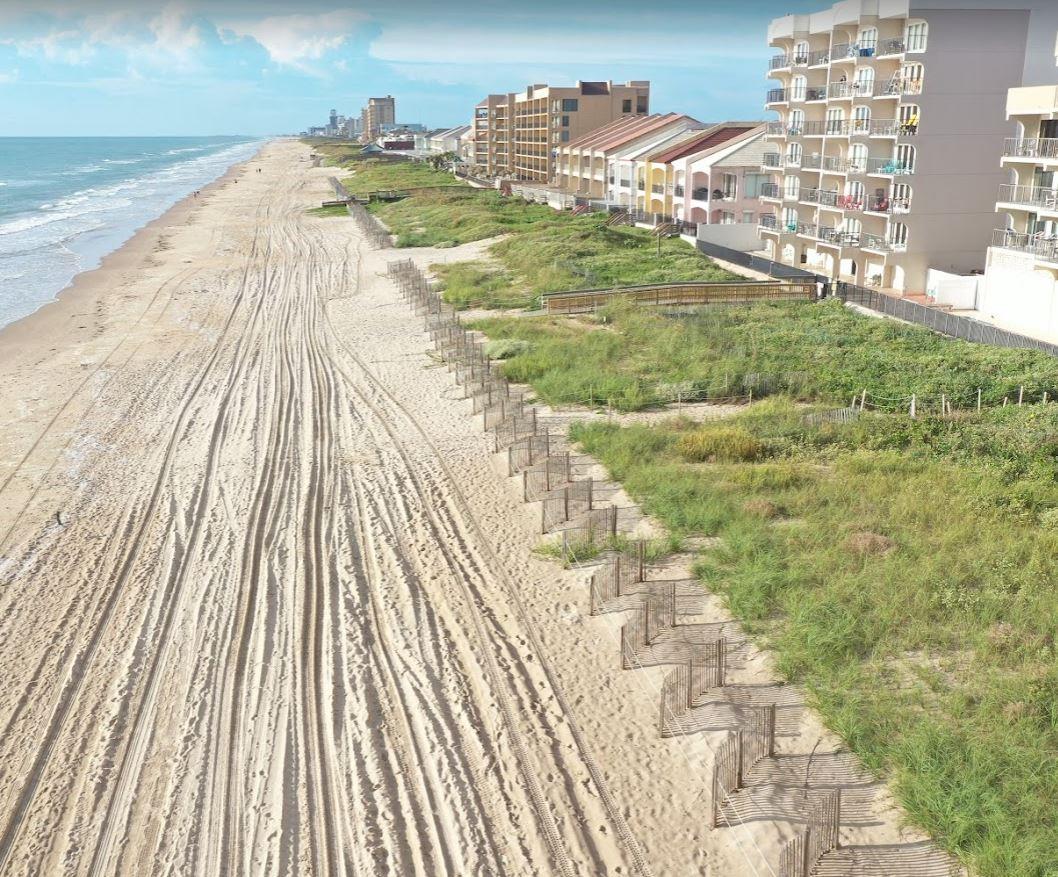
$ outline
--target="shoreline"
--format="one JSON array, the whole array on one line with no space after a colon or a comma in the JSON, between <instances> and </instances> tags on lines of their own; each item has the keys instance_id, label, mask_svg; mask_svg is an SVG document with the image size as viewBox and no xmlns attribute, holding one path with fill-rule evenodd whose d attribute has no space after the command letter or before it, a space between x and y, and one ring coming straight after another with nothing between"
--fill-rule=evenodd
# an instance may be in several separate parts
<instances>
[{"instance_id":1,"label":"shoreline","mask_svg":"<svg viewBox=\"0 0 1058 877\"><path fill-rule=\"evenodd\" d=\"M79 299L91 294L100 277L110 273L136 269L149 255L165 228L186 223L188 213L222 188L251 163L259 160L263 150L281 138L274 138L264 142L250 158L232 165L221 175L201 188L199 197L189 194L170 205L163 213L136 229L131 236L118 247L102 257L96 266L79 272L48 301L43 303L32 312L0 327L0 354L10 344L15 336L36 329L35 323L50 321L54 313L62 307L68 308Z\"/></svg>"}]
</instances>

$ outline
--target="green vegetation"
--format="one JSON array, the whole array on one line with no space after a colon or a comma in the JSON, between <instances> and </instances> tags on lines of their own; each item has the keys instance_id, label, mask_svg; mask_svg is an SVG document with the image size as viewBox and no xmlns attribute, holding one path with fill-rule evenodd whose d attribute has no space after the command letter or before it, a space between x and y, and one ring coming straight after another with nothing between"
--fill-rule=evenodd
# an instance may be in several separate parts
<instances>
[{"instance_id":1,"label":"green vegetation","mask_svg":"<svg viewBox=\"0 0 1058 877\"><path fill-rule=\"evenodd\" d=\"M1058 577L1058 405L1008 406L942 420L869 413L851 424L805 428L802 407L777 397L753 406L734 420L706 426L677 419L656 428L595 423L575 426L574 437L603 462L647 512L660 518L676 536L704 534L721 537L720 547L702 554L697 573L756 634L775 649L784 675L804 685L827 721L871 768L889 778L912 817L985 877L1044 877L1058 873L1058 659L1055 650L1058 608L1052 584Z\"/></svg>"},{"instance_id":2,"label":"green vegetation","mask_svg":"<svg viewBox=\"0 0 1058 877\"><path fill-rule=\"evenodd\" d=\"M320 217L344 217L348 218L349 214L347 208L343 205L333 205L325 207L313 208L306 211L309 215Z\"/></svg>"},{"instance_id":3,"label":"green vegetation","mask_svg":"<svg viewBox=\"0 0 1058 877\"><path fill-rule=\"evenodd\" d=\"M460 189L466 188L465 184L457 180L448 172L436 169L427 164L408 161L397 161L390 159L365 158L348 164L353 170L353 175L342 179L342 183L351 194L363 194L383 190L400 190L419 187L444 186Z\"/></svg>"},{"instance_id":4,"label":"green vegetation","mask_svg":"<svg viewBox=\"0 0 1058 877\"><path fill-rule=\"evenodd\" d=\"M503 368L510 379L531 384L540 398L550 404L608 402L620 410L636 410L669 398L700 399L787 392L799 398L845 405L865 388L870 401L905 410L911 394L917 394L919 405L938 404L942 393L959 408L975 407L978 386L985 406L1015 400L1022 385L1027 399L1039 399L1045 390L1055 399L1058 388L1058 361L1039 352L985 346L947 339L925 329L855 314L836 301L817 304L764 304L746 307L720 307L678 320L635 306L613 305L597 317L496 317L471 323L491 338L527 341L528 349L508 359Z\"/></svg>"}]
</instances>

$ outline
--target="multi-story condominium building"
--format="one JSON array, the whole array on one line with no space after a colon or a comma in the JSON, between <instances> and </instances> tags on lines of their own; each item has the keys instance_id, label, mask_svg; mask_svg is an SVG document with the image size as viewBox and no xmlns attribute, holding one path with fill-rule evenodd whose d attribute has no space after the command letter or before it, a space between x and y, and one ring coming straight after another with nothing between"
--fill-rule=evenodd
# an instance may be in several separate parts
<instances>
[{"instance_id":1,"label":"multi-story condominium building","mask_svg":"<svg viewBox=\"0 0 1058 877\"><path fill-rule=\"evenodd\" d=\"M689 130L699 130L703 124L689 116L674 113L617 119L561 147L557 152L553 181L555 186L578 196L634 207L634 197L632 176L625 177L624 197L615 193L620 187L620 180L616 178L613 163L616 158L664 142Z\"/></svg>"},{"instance_id":2,"label":"multi-story condominium building","mask_svg":"<svg viewBox=\"0 0 1058 877\"><path fill-rule=\"evenodd\" d=\"M953 272L979 268L993 229L994 194L1004 175L997 160L1010 129L1002 111L1007 89L1041 77L1040 53L1049 54L1053 70L1055 27L1049 27L1049 45L1039 32L1042 21L1054 18L1058 5L1051 0L847 0L817 14L785 16L770 23L769 42L779 53L771 59L768 75L779 82L768 94L766 106L780 117L768 125L767 140L773 145L762 166L774 176L763 197L771 212L761 215L760 236L775 258L803 265L828 276L902 290L923 291L929 266Z\"/></svg>"},{"instance_id":3,"label":"multi-story condominium building","mask_svg":"<svg viewBox=\"0 0 1058 877\"><path fill-rule=\"evenodd\" d=\"M987 259L986 273L979 287L977 310L1007 327L1050 340L1058 340L1058 85L1012 88L1007 99L1007 114L1016 124L1016 135L1006 141L1001 161L1011 174L1011 180L998 186L996 210L1000 213L999 228L994 231Z\"/></svg>"},{"instance_id":4,"label":"multi-story condominium building","mask_svg":"<svg viewBox=\"0 0 1058 877\"><path fill-rule=\"evenodd\" d=\"M476 105L473 122L473 129L475 133L474 166L476 172L490 176L502 176L510 174L512 152L511 148L513 134L510 108L514 97L513 93L501 94L489 95Z\"/></svg>"},{"instance_id":5,"label":"multi-story condominium building","mask_svg":"<svg viewBox=\"0 0 1058 877\"><path fill-rule=\"evenodd\" d=\"M553 174L555 156L561 147L621 116L646 116L649 111L649 81L631 81L624 84L609 82L580 82L570 87L559 87L542 84L529 85L523 92L489 96L475 108L475 125L485 133L489 149L485 152L484 165L486 172L494 176L507 176L515 179L549 182Z\"/></svg>"},{"instance_id":6,"label":"multi-story condominium building","mask_svg":"<svg viewBox=\"0 0 1058 877\"><path fill-rule=\"evenodd\" d=\"M361 134L363 142L368 143L374 141L382 133L385 126L395 126L395 99L391 96L369 98L368 102L361 112Z\"/></svg>"}]
</instances>

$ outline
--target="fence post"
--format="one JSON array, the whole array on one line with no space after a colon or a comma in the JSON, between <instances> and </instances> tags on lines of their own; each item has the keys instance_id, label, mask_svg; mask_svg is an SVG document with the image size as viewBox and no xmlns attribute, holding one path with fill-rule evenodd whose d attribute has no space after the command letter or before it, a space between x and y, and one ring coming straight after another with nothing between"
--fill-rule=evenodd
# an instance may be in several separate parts
<instances>
[{"instance_id":1,"label":"fence post","mask_svg":"<svg viewBox=\"0 0 1058 877\"><path fill-rule=\"evenodd\" d=\"M1022 406L1024 390L1024 386L1020 384L1019 388L1018 399L1018 407Z\"/></svg>"},{"instance_id":2,"label":"fence post","mask_svg":"<svg viewBox=\"0 0 1058 877\"><path fill-rule=\"evenodd\" d=\"M915 420L916 416L916 395L912 394L910 405L910 418Z\"/></svg>"},{"instance_id":3,"label":"fence post","mask_svg":"<svg viewBox=\"0 0 1058 877\"><path fill-rule=\"evenodd\" d=\"M866 396L867 394L867 390L868 389L864 388L861 393L860 400L860 411L864 410Z\"/></svg>"},{"instance_id":4,"label":"fence post","mask_svg":"<svg viewBox=\"0 0 1058 877\"><path fill-rule=\"evenodd\" d=\"M980 387L977 390L977 412L980 413L981 411L981 403L982 391Z\"/></svg>"}]
</instances>

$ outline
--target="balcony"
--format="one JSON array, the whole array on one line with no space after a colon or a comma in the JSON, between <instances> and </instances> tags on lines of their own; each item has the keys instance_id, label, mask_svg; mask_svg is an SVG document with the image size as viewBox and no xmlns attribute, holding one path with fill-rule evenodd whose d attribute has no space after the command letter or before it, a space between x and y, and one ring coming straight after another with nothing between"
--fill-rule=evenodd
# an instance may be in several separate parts
<instances>
[{"instance_id":1,"label":"balcony","mask_svg":"<svg viewBox=\"0 0 1058 877\"><path fill-rule=\"evenodd\" d=\"M884 56L902 54L905 50L905 42L903 38L889 38L881 40L878 44L877 51L878 56Z\"/></svg>"},{"instance_id":2,"label":"balcony","mask_svg":"<svg viewBox=\"0 0 1058 877\"><path fill-rule=\"evenodd\" d=\"M758 228L765 230L776 231L778 230L778 217L772 214L766 214L759 217Z\"/></svg>"},{"instance_id":3,"label":"balcony","mask_svg":"<svg viewBox=\"0 0 1058 877\"><path fill-rule=\"evenodd\" d=\"M808 65L809 67L824 65L830 63L831 55L831 51L830 48L811 52L808 57Z\"/></svg>"},{"instance_id":4,"label":"balcony","mask_svg":"<svg viewBox=\"0 0 1058 877\"><path fill-rule=\"evenodd\" d=\"M860 123L853 132L854 135L866 134L870 136L883 137L895 137L904 132L900 129L908 127L907 125L897 120L872 120L866 125Z\"/></svg>"},{"instance_id":5,"label":"balcony","mask_svg":"<svg viewBox=\"0 0 1058 877\"><path fill-rule=\"evenodd\" d=\"M704 202L709 201L709 190L706 186L693 189L692 194L692 200Z\"/></svg>"},{"instance_id":6,"label":"balcony","mask_svg":"<svg viewBox=\"0 0 1058 877\"><path fill-rule=\"evenodd\" d=\"M867 160L865 164L858 165L852 172L861 174L889 176L906 176L914 174L914 164L899 161L893 158L887 159L876 158Z\"/></svg>"},{"instance_id":7,"label":"balcony","mask_svg":"<svg viewBox=\"0 0 1058 877\"><path fill-rule=\"evenodd\" d=\"M802 160L801 167L808 169L821 170L826 172L839 173L848 173L851 164L846 160L833 156L826 156L815 154L806 157Z\"/></svg>"},{"instance_id":8,"label":"balcony","mask_svg":"<svg viewBox=\"0 0 1058 877\"><path fill-rule=\"evenodd\" d=\"M1007 229L998 229L993 231L992 240L992 246L1029 254L1041 260L1053 263L1058 263L1058 238L1046 236L1042 233L1029 234L1017 232Z\"/></svg>"},{"instance_id":9,"label":"balcony","mask_svg":"<svg viewBox=\"0 0 1058 877\"><path fill-rule=\"evenodd\" d=\"M882 236L870 234L862 234L859 245L861 248L883 253L893 253L904 252L907 246L905 242L894 241Z\"/></svg>"},{"instance_id":10,"label":"balcony","mask_svg":"<svg viewBox=\"0 0 1058 877\"><path fill-rule=\"evenodd\" d=\"M762 157L762 167L776 169L782 167L781 156L779 153L765 153Z\"/></svg>"},{"instance_id":11,"label":"balcony","mask_svg":"<svg viewBox=\"0 0 1058 877\"><path fill-rule=\"evenodd\" d=\"M778 121L780 122L768 122L766 129L766 136L773 137L771 136L780 137L785 136L787 132L787 128L784 122Z\"/></svg>"},{"instance_id":12,"label":"balcony","mask_svg":"<svg viewBox=\"0 0 1058 877\"><path fill-rule=\"evenodd\" d=\"M772 89L767 92L766 102L767 104L782 103L789 101L789 89L780 88L778 89Z\"/></svg>"},{"instance_id":13,"label":"balcony","mask_svg":"<svg viewBox=\"0 0 1058 877\"><path fill-rule=\"evenodd\" d=\"M999 193L998 202L1017 205L1028 209L1052 212L1058 212L1058 190L1034 186L1004 184L999 187Z\"/></svg>"},{"instance_id":14,"label":"balcony","mask_svg":"<svg viewBox=\"0 0 1058 877\"><path fill-rule=\"evenodd\" d=\"M897 76L881 84L874 92L874 97L896 97L908 95L919 95L923 91L923 79L907 79Z\"/></svg>"},{"instance_id":15,"label":"balcony","mask_svg":"<svg viewBox=\"0 0 1058 877\"><path fill-rule=\"evenodd\" d=\"M826 101L828 94L828 88L825 86L813 86L811 87L806 87L798 96L790 98L794 100L804 100L810 102Z\"/></svg>"},{"instance_id":16,"label":"balcony","mask_svg":"<svg viewBox=\"0 0 1058 877\"><path fill-rule=\"evenodd\" d=\"M775 70L785 68L791 66L791 57L785 54L781 54L772 57L769 62L769 70Z\"/></svg>"},{"instance_id":17,"label":"balcony","mask_svg":"<svg viewBox=\"0 0 1058 877\"><path fill-rule=\"evenodd\" d=\"M839 192L812 188L801 191L799 200L806 203L820 205L824 207L837 207L839 199L842 197Z\"/></svg>"},{"instance_id":18,"label":"balcony","mask_svg":"<svg viewBox=\"0 0 1058 877\"><path fill-rule=\"evenodd\" d=\"M652 184L651 189L652 194L658 194L660 195L665 193L665 189L664 185L660 184Z\"/></svg>"},{"instance_id":19,"label":"balcony","mask_svg":"<svg viewBox=\"0 0 1058 877\"><path fill-rule=\"evenodd\" d=\"M759 195L760 199L776 200L780 200L782 196L781 193L781 188L777 183L769 182L761 185Z\"/></svg>"},{"instance_id":20,"label":"balcony","mask_svg":"<svg viewBox=\"0 0 1058 877\"><path fill-rule=\"evenodd\" d=\"M685 189L683 185L675 185L674 190L674 195L677 197L684 197Z\"/></svg>"},{"instance_id":21,"label":"balcony","mask_svg":"<svg viewBox=\"0 0 1058 877\"><path fill-rule=\"evenodd\" d=\"M1007 138L1005 142L1003 156L1013 158L1052 160L1058 160L1058 138Z\"/></svg>"},{"instance_id":22,"label":"balcony","mask_svg":"<svg viewBox=\"0 0 1058 877\"><path fill-rule=\"evenodd\" d=\"M888 215L893 215L906 214L910 212L910 198L890 198L885 195L880 196L873 195L868 198L867 204L863 208L865 212L873 214Z\"/></svg>"}]
</instances>

